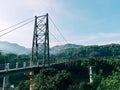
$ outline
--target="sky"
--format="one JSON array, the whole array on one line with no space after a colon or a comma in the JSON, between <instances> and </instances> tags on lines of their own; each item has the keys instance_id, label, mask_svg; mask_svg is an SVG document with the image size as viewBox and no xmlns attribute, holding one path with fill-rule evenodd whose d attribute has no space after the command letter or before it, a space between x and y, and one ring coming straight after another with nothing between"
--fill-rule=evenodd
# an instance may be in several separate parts
<instances>
[{"instance_id":1,"label":"sky","mask_svg":"<svg viewBox=\"0 0 120 90\"><path fill-rule=\"evenodd\" d=\"M22 21L35 16L40 16L45 14L48 13L50 17L62 34L67 41L66 43L64 40L57 31L53 25L49 21L50 28L50 32L59 40L57 41L51 34L50 37L50 47L57 45L69 43L83 45L101 45L115 43L119 43L120 45L120 0L1 0L0 3L0 31ZM0 37L0 41L6 41L14 43L17 43L22 46L29 47L29 49L32 45L33 30L34 26L34 20L33 22L19 29L4 36ZM0 36L3 33L5 32L0 32Z\"/></svg>"}]
</instances>

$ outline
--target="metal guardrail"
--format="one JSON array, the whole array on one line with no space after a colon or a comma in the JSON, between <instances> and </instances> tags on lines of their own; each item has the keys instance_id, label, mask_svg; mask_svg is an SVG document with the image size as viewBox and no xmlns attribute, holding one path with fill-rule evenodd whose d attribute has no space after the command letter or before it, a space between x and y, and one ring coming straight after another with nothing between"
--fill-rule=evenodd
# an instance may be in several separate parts
<instances>
[{"instance_id":1,"label":"metal guardrail","mask_svg":"<svg viewBox=\"0 0 120 90\"><path fill-rule=\"evenodd\" d=\"M35 63L31 62L25 62L21 63L18 62L14 63L10 63L0 64L0 72L4 72L16 70L29 68L36 67L42 67L43 66L42 63L38 62ZM54 65L68 62L72 62L76 61L85 60L85 59L71 60L64 59L66 60L56 61L55 63L55 61L51 63L50 62L50 66ZM47 67L49 65L47 64L43 65Z\"/></svg>"},{"instance_id":2,"label":"metal guardrail","mask_svg":"<svg viewBox=\"0 0 120 90\"><path fill-rule=\"evenodd\" d=\"M15 63L10 63L0 64L0 72L5 71L11 70L12 69L16 69L16 70L20 68L24 68L28 67L33 66L33 64L29 62L25 62L21 63L17 62Z\"/></svg>"}]
</instances>

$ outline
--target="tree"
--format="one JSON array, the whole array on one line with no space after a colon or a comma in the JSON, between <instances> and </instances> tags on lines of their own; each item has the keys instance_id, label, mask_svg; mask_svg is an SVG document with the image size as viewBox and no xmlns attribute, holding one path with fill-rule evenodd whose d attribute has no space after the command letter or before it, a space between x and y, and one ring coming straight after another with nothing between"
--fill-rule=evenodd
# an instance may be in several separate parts
<instances>
[{"instance_id":1,"label":"tree","mask_svg":"<svg viewBox=\"0 0 120 90\"><path fill-rule=\"evenodd\" d=\"M29 81L21 81L17 87L16 86L15 90L29 90L29 84L30 86Z\"/></svg>"},{"instance_id":2,"label":"tree","mask_svg":"<svg viewBox=\"0 0 120 90\"><path fill-rule=\"evenodd\" d=\"M120 73L119 75L120 70L119 68L119 72L112 72L114 73L107 78L102 80L100 84L97 89L98 90L120 90Z\"/></svg>"},{"instance_id":3,"label":"tree","mask_svg":"<svg viewBox=\"0 0 120 90\"><path fill-rule=\"evenodd\" d=\"M72 84L71 74L65 71L66 70L58 71L56 69L50 68L46 68L48 69L42 69L39 74L35 76L34 81L34 90L66 90L70 84Z\"/></svg>"}]
</instances>

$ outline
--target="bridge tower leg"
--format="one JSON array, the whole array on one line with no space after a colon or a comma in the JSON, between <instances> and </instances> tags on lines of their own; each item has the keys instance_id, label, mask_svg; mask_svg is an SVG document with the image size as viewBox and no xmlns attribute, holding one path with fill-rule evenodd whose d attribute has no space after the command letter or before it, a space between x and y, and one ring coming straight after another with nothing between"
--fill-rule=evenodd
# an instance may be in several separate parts
<instances>
[{"instance_id":1,"label":"bridge tower leg","mask_svg":"<svg viewBox=\"0 0 120 90\"><path fill-rule=\"evenodd\" d=\"M50 64L49 53L49 31L48 18L48 14L41 16L35 16L34 32L33 36L32 51L32 57L31 61L34 63L38 63L38 62L43 64L43 66L46 64L50 65L48 64Z\"/></svg>"},{"instance_id":2,"label":"bridge tower leg","mask_svg":"<svg viewBox=\"0 0 120 90\"><path fill-rule=\"evenodd\" d=\"M7 76L6 75L3 79L3 89L1 90L8 90L9 86L9 77Z\"/></svg>"}]
</instances>

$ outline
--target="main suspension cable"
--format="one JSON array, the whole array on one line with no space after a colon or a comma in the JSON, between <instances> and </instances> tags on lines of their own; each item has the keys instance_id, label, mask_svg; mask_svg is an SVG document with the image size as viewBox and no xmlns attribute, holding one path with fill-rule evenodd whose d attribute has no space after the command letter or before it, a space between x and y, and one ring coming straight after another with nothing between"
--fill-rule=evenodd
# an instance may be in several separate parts
<instances>
[{"instance_id":1,"label":"main suspension cable","mask_svg":"<svg viewBox=\"0 0 120 90\"><path fill-rule=\"evenodd\" d=\"M55 36L55 35L50 32L50 33L56 40L58 42L62 45L62 44Z\"/></svg>"},{"instance_id":2,"label":"main suspension cable","mask_svg":"<svg viewBox=\"0 0 120 90\"><path fill-rule=\"evenodd\" d=\"M50 20L53 24L56 29L59 33L65 42L68 43L68 42L62 34L58 28L53 21L49 15Z\"/></svg>"},{"instance_id":3,"label":"main suspension cable","mask_svg":"<svg viewBox=\"0 0 120 90\"><path fill-rule=\"evenodd\" d=\"M1 35L0 36L1 37L11 32L16 30L17 29L22 27L32 22L34 19L30 21L19 26L11 30L6 32Z\"/></svg>"},{"instance_id":4,"label":"main suspension cable","mask_svg":"<svg viewBox=\"0 0 120 90\"><path fill-rule=\"evenodd\" d=\"M30 18L29 18L25 20L13 25L7 28L0 30L0 32L2 32L14 27L16 27L18 25L28 21L34 18L32 17Z\"/></svg>"}]
</instances>

